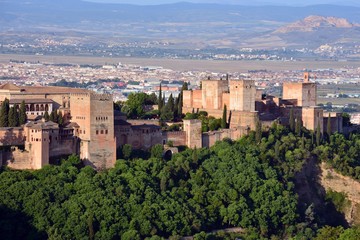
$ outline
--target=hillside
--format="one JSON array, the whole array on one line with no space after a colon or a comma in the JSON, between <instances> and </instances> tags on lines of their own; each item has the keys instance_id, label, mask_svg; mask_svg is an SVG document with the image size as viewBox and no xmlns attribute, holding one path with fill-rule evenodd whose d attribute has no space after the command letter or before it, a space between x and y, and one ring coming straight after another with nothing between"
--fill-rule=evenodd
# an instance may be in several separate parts
<instances>
[{"instance_id":1,"label":"hillside","mask_svg":"<svg viewBox=\"0 0 360 240\"><path fill-rule=\"evenodd\" d=\"M342 175L338 173L332 168L328 166L324 162L321 165L321 172L320 179L321 184L327 192L334 191L339 193L343 193L346 197L346 199L350 201L348 205L344 207L343 211L346 219L348 223L357 225L360 224L360 182L357 181L349 177Z\"/></svg>"},{"instance_id":2,"label":"hillside","mask_svg":"<svg viewBox=\"0 0 360 240\"><path fill-rule=\"evenodd\" d=\"M330 17L316 16L308 16L302 20L291 23L280 28L275 31L275 33L281 33L302 32L307 32L316 31L322 28L352 28L360 26L357 24L350 23L347 19L343 18Z\"/></svg>"},{"instance_id":3,"label":"hillside","mask_svg":"<svg viewBox=\"0 0 360 240\"><path fill-rule=\"evenodd\" d=\"M327 17L315 15L311 15L301 20L286 24L269 34L261 36L265 39L274 38L279 39L284 45L296 47L317 48L322 45L327 44L337 45L338 44L344 46L351 44L360 40L360 25L356 23L352 23L349 19L336 17L333 16Z\"/></svg>"},{"instance_id":4,"label":"hillside","mask_svg":"<svg viewBox=\"0 0 360 240\"><path fill-rule=\"evenodd\" d=\"M360 170L357 158L360 148L360 135L354 134L350 139L338 134L332 135L330 144L325 140L320 143L320 135L316 134L318 143L314 144L314 134L303 128L300 133L291 132L288 128L275 124L265 133L259 129L236 141L228 140L220 141L210 148L188 149L173 155L169 161L162 158L162 145L155 145L150 153L132 150L130 145L118 150L124 159L118 159L115 167L103 172L97 172L89 166L84 167L79 158L72 155L58 166L51 165L35 171L14 171L4 168L0 170L0 225L0 235L6 239L179 239L183 236L193 235L195 239L311 239L322 234L322 239L351 239L359 239L360 229L355 228L343 229L348 227L343 214L338 209L340 201L336 198L337 194L324 194L325 190L319 183L319 159L332 163L343 171L359 179Z\"/></svg>"}]
</instances>

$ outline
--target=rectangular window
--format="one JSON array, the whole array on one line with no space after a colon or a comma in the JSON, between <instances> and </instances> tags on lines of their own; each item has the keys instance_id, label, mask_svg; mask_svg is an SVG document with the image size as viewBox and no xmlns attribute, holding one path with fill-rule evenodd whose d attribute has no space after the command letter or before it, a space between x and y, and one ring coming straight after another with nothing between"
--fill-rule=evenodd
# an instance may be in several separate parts
<instances>
[{"instance_id":1,"label":"rectangular window","mask_svg":"<svg viewBox=\"0 0 360 240\"><path fill-rule=\"evenodd\" d=\"M108 130L105 130L105 134L108 134Z\"/></svg>"},{"instance_id":2,"label":"rectangular window","mask_svg":"<svg viewBox=\"0 0 360 240\"><path fill-rule=\"evenodd\" d=\"M96 134L97 136L99 132L97 131L99 130L96 130Z\"/></svg>"},{"instance_id":3,"label":"rectangular window","mask_svg":"<svg viewBox=\"0 0 360 240\"><path fill-rule=\"evenodd\" d=\"M104 133L102 129L101 132L102 135Z\"/></svg>"}]
</instances>

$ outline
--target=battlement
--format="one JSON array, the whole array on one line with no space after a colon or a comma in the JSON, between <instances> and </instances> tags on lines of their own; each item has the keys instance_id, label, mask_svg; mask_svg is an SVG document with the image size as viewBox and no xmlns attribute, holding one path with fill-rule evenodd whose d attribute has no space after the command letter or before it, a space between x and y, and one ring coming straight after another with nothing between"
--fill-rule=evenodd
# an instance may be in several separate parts
<instances>
[{"instance_id":1,"label":"battlement","mask_svg":"<svg viewBox=\"0 0 360 240\"><path fill-rule=\"evenodd\" d=\"M91 100L102 101L111 101L112 103L113 99L111 94L104 94L90 93L90 98Z\"/></svg>"}]
</instances>

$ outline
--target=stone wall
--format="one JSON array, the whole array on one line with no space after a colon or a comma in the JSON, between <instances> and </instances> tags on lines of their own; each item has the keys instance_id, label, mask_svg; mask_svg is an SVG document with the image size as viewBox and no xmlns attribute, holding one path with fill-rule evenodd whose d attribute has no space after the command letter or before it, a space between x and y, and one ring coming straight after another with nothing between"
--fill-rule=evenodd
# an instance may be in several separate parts
<instances>
[{"instance_id":1,"label":"stone wall","mask_svg":"<svg viewBox=\"0 0 360 240\"><path fill-rule=\"evenodd\" d=\"M331 133L333 133L337 132L342 133L343 131L343 124L342 113L331 112L330 115ZM323 132L327 132L327 126L329 119L329 114L328 112L324 112L323 117Z\"/></svg>"},{"instance_id":2,"label":"stone wall","mask_svg":"<svg viewBox=\"0 0 360 240\"><path fill-rule=\"evenodd\" d=\"M248 130L245 128L236 128L232 129L223 129L219 131L215 131L207 132L202 134L202 146L208 148L212 146L218 141L220 141L224 139L224 138L228 138L234 140L236 140L247 134L248 134Z\"/></svg>"},{"instance_id":3,"label":"stone wall","mask_svg":"<svg viewBox=\"0 0 360 240\"><path fill-rule=\"evenodd\" d=\"M302 116L303 126L309 130L311 130L315 131L319 123L320 128L320 131L323 132L323 109L322 109L319 107L303 107L302 110Z\"/></svg>"},{"instance_id":4,"label":"stone wall","mask_svg":"<svg viewBox=\"0 0 360 240\"><path fill-rule=\"evenodd\" d=\"M25 137L24 131L23 128L19 127L13 128L7 127L5 128L0 128L0 146L9 146L20 145L24 145Z\"/></svg>"},{"instance_id":5,"label":"stone wall","mask_svg":"<svg viewBox=\"0 0 360 240\"><path fill-rule=\"evenodd\" d=\"M158 119L148 119L150 120L142 119L135 119L137 120L127 119L129 120L125 120L132 125L141 125L145 124L150 125L155 125L160 126L161 124L160 125L160 120Z\"/></svg>"},{"instance_id":6,"label":"stone wall","mask_svg":"<svg viewBox=\"0 0 360 240\"><path fill-rule=\"evenodd\" d=\"M201 148L202 146L202 130L201 132L202 125L201 120L195 119L191 119L193 120L183 120L184 124L184 130L186 133L186 145L190 148Z\"/></svg>"},{"instance_id":7,"label":"stone wall","mask_svg":"<svg viewBox=\"0 0 360 240\"><path fill-rule=\"evenodd\" d=\"M164 139L166 139L166 142L172 141L174 146L182 146L186 145L186 132L184 131L174 131L172 132L163 132Z\"/></svg>"},{"instance_id":8,"label":"stone wall","mask_svg":"<svg viewBox=\"0 0 360 240\"><path fill-rule=\"evenodd\" d=\"M23 150L21 150L16 147L12 147L9 151L5 150L0 151L0 158L4 164L8 166L9 168L22 170L23 169L34 169L31 160L30 152Z\"/></svg>"},{"instance_id":9,"label":"stone wall","mask_svg":"<svg viewBox=\"0 0 360 240\"><path fill-rule=\"evenodd\" d=\"M240 111L247 111L251 112L255 111L255 102L256 92L255 81L253 80L230 80L229 86L230 96L230 103L229 110Z\"/></svg>"},{"instance_id":10,"label":"stone wall","mask_svg":"<svg viewBox=\"0 0 360 240\"><path fill-rule=\"evenodd\" d=\"M231 111L231 117L230 124L230 128L236 128L240 127L245 128L250 128L251 130L255 130L256 124L256 123L258 120L258 112L254 112L238 111Z\"/></svg>"}]
</instances>

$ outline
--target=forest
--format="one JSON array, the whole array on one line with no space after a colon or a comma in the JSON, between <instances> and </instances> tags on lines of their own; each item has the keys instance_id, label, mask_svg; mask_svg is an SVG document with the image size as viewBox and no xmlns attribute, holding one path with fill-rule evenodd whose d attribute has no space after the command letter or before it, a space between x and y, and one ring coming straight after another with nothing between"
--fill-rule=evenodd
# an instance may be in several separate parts
<instances>
[{"instance_id":1,"label":"forest","mask_svg":"<svg viewBox=\"0 0 360 240\"><path fill-rule=\"evenodd\" d=\"M155 146L145 159L140 158L127 150L126 159L118 159L114 168L105 171L97 172L88 166L84 166L77 156L70 156L58 165L50 165L35 171L16 171L5 168L0 171L0 234L2 239L180 239L184 236L194 236L194 239L302 239L360 239L360 230L335 219L328 209L318 209L310 202L300 202L297 192L296 177L310 159L327 162L338 171L356 179L360 178L360 135L354 134L347 137L339 134L334 134L316 141L313 133L303 129L295 133L286 127L275 124L264 132L255 131L236 141L228 139L218 142L209 149L188 149L173 155L170 160L164 160L159 152L159 146ZM234 233L227 233L221 230L235 227L241 230ZM326 202L332 200L324 197L323 201L326 206L334 206Z\"/></svg>"}]
</instances>

